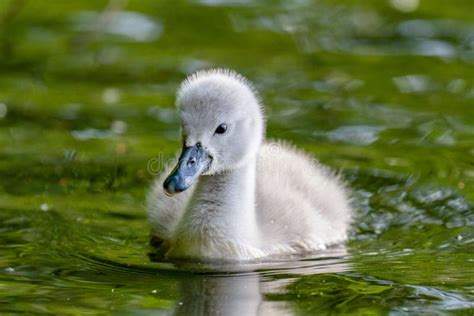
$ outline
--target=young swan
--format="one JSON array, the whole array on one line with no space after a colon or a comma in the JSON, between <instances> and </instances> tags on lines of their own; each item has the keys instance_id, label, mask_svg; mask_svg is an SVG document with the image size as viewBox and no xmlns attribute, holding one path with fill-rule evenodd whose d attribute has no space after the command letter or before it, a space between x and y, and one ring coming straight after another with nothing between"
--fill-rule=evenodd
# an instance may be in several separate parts
<instances>
[{"instance_id":1,"label":"young swan","mask_svg":"<svg viewBox=\"0 0 474 316\"><path fill-rule=\"evenodd\" d=\"M264 142L264 116L262 106L249 81L234 72L220 69L199 72L190 76L182 83L177 96L177 104L182 122L183 146L177 165L165 179L169 170L156 180L148 197L148 214L154 236L162 240L168 247L166 256L170 258L237 260L251 260L268 256L292 254L320 250L345 240L351 217L351 211L346 191L337 177L306 155L280 142Z\"/></svg>"}]
</instances>

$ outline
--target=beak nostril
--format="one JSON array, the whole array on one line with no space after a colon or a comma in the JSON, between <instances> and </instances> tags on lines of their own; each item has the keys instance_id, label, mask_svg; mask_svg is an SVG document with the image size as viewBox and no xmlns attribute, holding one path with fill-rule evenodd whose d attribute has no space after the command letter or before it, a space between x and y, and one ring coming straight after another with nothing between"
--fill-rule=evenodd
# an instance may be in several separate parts
<instances>
[{"instance_id":1,"label":"beak nostril","mask_svg":"<svg viewBox=\"0 0 474 316\"><path fill-rule=\"evenodd\" d=\"M189 165L187 166L192 166L196 163L196 159L197 158L193 157L191 158L190 158L187 164Z\"/></svg>"}]
</instances>

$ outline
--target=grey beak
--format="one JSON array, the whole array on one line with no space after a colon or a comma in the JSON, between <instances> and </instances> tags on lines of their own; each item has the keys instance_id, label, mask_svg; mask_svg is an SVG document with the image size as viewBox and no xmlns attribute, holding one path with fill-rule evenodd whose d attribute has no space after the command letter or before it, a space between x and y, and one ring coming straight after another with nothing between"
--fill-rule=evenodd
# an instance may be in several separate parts
<instances>
[{"instance_id":1,"label":"grey beak","mask_svg":"<svg viewBox=\"0 0 474 316\"><path fill-rule=\"evenodd\" d=\"M201 143L197 142L194 146L188 147L183 147L183 150L179 158L177 166L174 169L164 182L163 186L166 194L170 196L184 191L189 188L200 175L209 168L212 158L203 150Z\"/></svg>"}]
</instances>

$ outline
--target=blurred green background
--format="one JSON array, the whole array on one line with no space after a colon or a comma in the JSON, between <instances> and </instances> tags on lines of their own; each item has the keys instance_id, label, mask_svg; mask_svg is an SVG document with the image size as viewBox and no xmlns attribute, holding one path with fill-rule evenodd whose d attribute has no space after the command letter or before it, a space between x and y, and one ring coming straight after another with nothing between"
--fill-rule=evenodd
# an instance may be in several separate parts
<instances>
[{"instance_id":1,"label":"blurred green background","mask_svg":"<svg viewBox=\"0 0 474 316\"><path fill-rule=\"evenodd\" d=\"M261 306L261 313L311 314L332 312L377 314L455 311L468 314L474 312L474 106L474 3L470 0L368 0L229 1L219 0L183 1L56 1L0 0L0 310L5 312L96 313L110 310L125 313L182 313L223 310L241 311L241 305ZM208 67L229 67L249 78L260 91L268 113L268 137L287 139L342 173L353 189L357 215L347 253L320 255L275 266L269 265L239 267L247 273L228 275L195 273L196 267L176 267L171 263L150 261L144 196L151 181L161 166L149 163L173 157L180 146L178 119L174 111L174 93L181 80L191 72ZM250 288L235 297L224 291L210 291L205 284L213 288L240 288L242 278Z\"/></svg>"}]
</instances>

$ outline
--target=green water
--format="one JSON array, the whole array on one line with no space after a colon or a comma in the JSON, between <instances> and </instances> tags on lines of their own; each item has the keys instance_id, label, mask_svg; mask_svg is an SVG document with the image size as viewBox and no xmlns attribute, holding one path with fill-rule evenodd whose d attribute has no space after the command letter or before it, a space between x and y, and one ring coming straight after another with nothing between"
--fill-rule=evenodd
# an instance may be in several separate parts
<instances>
[{"instance_id":1,"label":"green water","mask_svg":"<svg viewBox=\"0 0 474 316\"><path fill-rule=\"evenodd\" d=\"M0 1L0 313L92 314L112 312L123 314L164 314L309 315L334 312L361 314L447 313L474 314L474 10L472 0L312 1L225 1L221 0L183 1ZM180 265L162 261L149 244L149 231L144 204L144 196L157 168L152 162L168 159L179 149L179 123L173 108L175 89L188 72L210 66L231 67L255 82L268 110L268 137L287 139L341 172L353 189L356 218L347 247L280 262L233 266Z\"/></svg>"}]
</instances>

